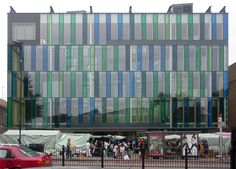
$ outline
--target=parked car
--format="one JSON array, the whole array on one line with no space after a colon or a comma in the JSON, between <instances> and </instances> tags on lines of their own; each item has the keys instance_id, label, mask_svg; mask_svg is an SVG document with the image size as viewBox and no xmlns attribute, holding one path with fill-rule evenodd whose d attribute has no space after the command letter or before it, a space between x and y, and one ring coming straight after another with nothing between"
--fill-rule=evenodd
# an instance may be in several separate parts
<instances>
[{"instance_id":1,"label":"parked car","mask_svg":"<svg viewBox=\"0 0 236 169\"><path fill-rule=\"evenodd\" d=\"M51 166L52 164L52 160L51 156L46 154L42 155L34 151L27 147L22 145L11 144L0 144L0 169L19 169L23 168L40 167Z\"/></svg>"}]
</instances>

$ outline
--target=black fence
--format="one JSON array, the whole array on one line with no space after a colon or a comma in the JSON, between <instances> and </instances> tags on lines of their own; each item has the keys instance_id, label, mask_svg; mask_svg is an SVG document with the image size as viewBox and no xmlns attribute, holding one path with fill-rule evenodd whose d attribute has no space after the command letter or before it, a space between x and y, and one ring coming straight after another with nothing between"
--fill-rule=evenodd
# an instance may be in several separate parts
<instances>
[{"instance_id":1,"label":"black fence","mask_svg":"<svg viewBox=\"0 0 236 169\"><path fill-rule=\"evenodd\" d=\"M183 149L180 153L179 150L172 149L169 153L165 152L161 155L155 156L144 150L144 151L135 150L127 149L123 152L113 152L113 150L106 150L103 148L98 148L94 150L89 153L85 151L79 151L75 150L68 153L64 147L62 149L52 152L53 165L70 166L99 166L104 167L115 166L120 167L118 166L131 167L161 167L186 168L184 169L191 168L230 168L230 154L229 150L224 149L220 150L210 150L206 151L203 156L198 150L197 154L193 155L190 154L186 151L184 154Z\"/></svg>"}]
</instances>

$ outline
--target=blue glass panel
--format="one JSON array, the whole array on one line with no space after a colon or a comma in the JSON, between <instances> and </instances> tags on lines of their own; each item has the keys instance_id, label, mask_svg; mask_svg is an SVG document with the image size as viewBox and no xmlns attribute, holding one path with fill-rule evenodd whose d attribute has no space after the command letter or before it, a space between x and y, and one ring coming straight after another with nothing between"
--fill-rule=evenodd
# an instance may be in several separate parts
<instances>
[{"instance_id":1,"label":"blue glass panel","mask_svg":"<svg viewBox=\"0 0 236 169\"><path fill-rule=\"evenodd\" d=\"M123 89L122 78L123 80L123 73L119 71L118 74L118 96L121 97L122 97Z\"/></svg>"},{"instance_id":2,"label":"blue glass panel","mask_svg":"<svg viewBox=\"0 0 236 169\"><path fill-rule=\"evenodd\" d=\"M196 127L200 127L200 122L202 121L200 120L201 114L201 110L200 97L197 97L196 100Z\"/></svg>"},{"instance_id":3,"label":"blue glass panel","mask_svg":"<svg viewBox=\"0 0 236 169\"><path fill-rule=\"evenodd\" d=\"M228 14L224 14L223 19L223 32L224 30L223 34L223 38L224 40L228 40Z\"/></svg>"},{"instance_id":4,"label":"blue glass panel","mask_svg":"<svg viewBox=\"0 0 236 169\"><path fill-rule=\"evenodd\" d=\"M35 71L36 67L36 46L31 46L31 71Z\"/></svg>"},{"instance_id":5,"label":"blue glass panel","mask_svg":"<svg viewBox=\"0 0 236 169\"><path fill-rule=\"evenodd\" d=\"M212 72L212 96L218 96L216 88L216 72Z\"/></svg>"},{"instance_id":6,"label":"blue glass panel","mask_svg":"<svg viewBox=\"0 0 236 169\"><path fill-rule=\"evenodd\" d=\"M122 40L123 38L123 15L122 14L118 14L118 40Z\"/></svg>"},{"instance_id":7,"label":"blue glass panel","mask_svg":"<svg viewBox=\"0 0 236 169\"><path fill-rule=\"evenodd\" d=\"M184 98L184 127L189 127L189 98Z\"/></svg>"},{"instance_id":8,"label":"blue glass panel","mask_svg":"<svg viewBox=\"0 0 236 169\"><path fill-rule=\"evenodd\" d=\"M140 45L137 46L137 50L138 54L137 52L138 56L138 66L137 64L138 68L138 71L142 71L142 46Z\"/></svg>"},{"instance_id":9,"label":"blue glass panel","mask_svg":"<svg viewBox=\"0 0 236 169\"><path fill-rule=\"evenodd\" d=\"M173 127L177 127L177 121L178 117L177 108L177 98L173 98L172 102L172 106L173 118Z\"/></svg>"},{"instance_id":10,"label":"blue glass panel","mask_svg":"<svg viewBox=\"0 0 236 169\"><path fill-rule=\"evenodd\" d=\"M66 98L66 105L67 119L67 126L66 124L67 128L70 128L72 125L71 108L71 98Z\"/></svg>"},{"instance_id":11,"label":"blue glass panel","mask_svg":"<svg viewBox=\"0 0 236 169\"><path fill-rule=\"evenodd\" d=\"M150 46L149 47L149 69L150 71L154 71L154 46L152 45Z\"/></svg>"},{"instance_id":12,"label":"blue glass panel","mask_svg":"<svg viewBox=\"0 0 236 169\"><path fill-rule=\"evenodd\" d=\"M173 47L173 51L172 54L173 52L172 56L173 54L173 58L172 65L173 71L177 71L177 47L175 44Z\"/></svg>"},{"instance_id":13,"label":"blue glass panel","mask_svg":"<svg viewBox=\"0 0 236 169\"><path fill-rule=\"evenodd\" d=\"M83 100L80 96L80 98L78 98L78 123L83 123Z\"/></svg>"},{"instance_id":14,"label":"blue glass panel","mask_svg":"<svg viewBox=\"0 0 236 169\"><path fill-rule=\"evenodd\" d=\"M212 14L212 40L216 40L216 14Z\"/></svg>"},{"instance_id":15,"label":"blue glass panel","mask_svg":"<svg viewBox=\"0 0 236 169\"><path fill-rule=\"evenodd\" d=\"M142 93L142 97L146 97L146 72L142 72L142 88L141 86Z\"/></svg>"},{"instance_id":16,"label":"blue glass panel","mask_svg":"<svg viewBox=\"0 0 236 169\"><path fill-rule=\"evenodd\" d=\"M106 72L106 95L107 97L111 97L111 72Z\"/></svg>"},{"instance_id":17,"label":"blue glass panel","mask_svg":"<svg viewBox=\"0 0 236 169\"><path fill-rule=\"evenodd\" d=\"M224 71L224 97L228 97L228 71Z\"/></svg>"},{"instance_id":18,"label":"blue glass panel","mask_svg":"<svg viewBox=\"0 0 236 169\"><path fill-rule=\"evenodd\" d=\"M90 124L94 124L95 122L95 114L94 116L95 109L94 111L95 107L95 102L94 104L95 99L94 98L90 98Z\"/></svg>"},{"instance_id":19,"label":"blue glass panel","mask_svg":"<svg viewBox=\"0 0 236 169\"><path fill-rule=\"evenodd\" d=\"M130 97L134 97L134 72L130 72Z\"/></svg>"},{"instance_id":20,"label":"blue glass panel","mask_svg":"<svg viewBox=\"0 0 236 169\"><path fill-rule=\"evenodd\" d=\"M99 44L99 14L95 14L94 19L94 32L95 40L95 44Z\"/></svg>"},{"instance_id":21,"label":"blue glass panel","mask_svg":"<svg viewBox=\"0 0 236 169\"><path fill-rule=\"evenodd\" d=\"M44 45L43 48L43 71L47 71L48 69L48 46Z\"/></svg>"},{"instance_id":22,"label":"blue glass panel","mask_svg":"<svg viewBox=\"0 0 236 169\"><path fill-rule=\"evenodd\" d=\"M212 127L212 99L210 96L208 99L208 127Z\"/></svg>"},{"instance_id":23,"label":"blue glass panel","mask_svg":"<svg viewBox=\"0 0 236 169\"><path fill-rule=\"evenodd\" d=\"M107 40L111 40L111 14L106 14L106 38Z\"/></svg>"},{"instance_id":24,"label":"blue glass panel","mask_svg":"<svg viewBox=\"0 0 236 169\"><path fill-rule=\"evenodd\" d=\"M161 45L161 71L165 71L165 61L166 53L165 46L163 45Z\"/></svg>"}]
</instances>

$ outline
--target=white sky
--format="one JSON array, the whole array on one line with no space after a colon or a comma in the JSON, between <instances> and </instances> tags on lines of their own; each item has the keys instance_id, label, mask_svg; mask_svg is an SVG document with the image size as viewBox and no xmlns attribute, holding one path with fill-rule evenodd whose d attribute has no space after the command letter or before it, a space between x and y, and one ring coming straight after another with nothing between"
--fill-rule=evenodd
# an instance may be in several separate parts
<instances>
[{"instance_id":1,"label":"white sky","mask_svg":"<svg viewBox=\"0 0 236 169\"><path fill-rule=\"evenodd\" d=\"M234 21L236 17L236 6L234 0L169 0L0 0L0 54L1 58L0 63L0 97L6 100L7 96L7 14L10 10L9 6L13 6L16 12L23 13L32 13L49 12L49 6L53 6L54 12L62 12L80 10L85 10L89 12L89 6L93 6L93 12L128 12L130 6L132 6L132 12L167 12L169 6L173 4L184 3L193 3L193 12L205 12L209 6L212 6L212 12L219 12L226 5L226 10L229 14L229 65L236 62L236 58L233 53L236 53L236 46L234 46L236 37L236 22Z\"/></svg>"}]
</instances>

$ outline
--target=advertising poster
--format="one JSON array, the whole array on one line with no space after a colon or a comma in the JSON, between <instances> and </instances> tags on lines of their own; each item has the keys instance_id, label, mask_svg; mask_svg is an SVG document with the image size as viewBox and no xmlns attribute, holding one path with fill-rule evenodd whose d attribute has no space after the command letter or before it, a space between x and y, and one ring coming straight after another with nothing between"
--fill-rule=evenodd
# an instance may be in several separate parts
<instances>
[{"instance_id":1,"label":"advertising poster","mask_svg":"<svg viewBox=\"0 0 236 169\"><path fill-rule=\"evenodd\" d=\"M196 134L182 134L182 155L185 156L185 152L187 148L188 157L189 156L197 156L198 154L198 135Z\"/></svg>"},{"instance_id":2,"label":"advertising poster","mask_svg":"<svg viewBox=\"0 0 236 169\"><path fill-rule=\"evenodd\" d=\"M149 156L155 157L159 157L165 155L163 154L164 150L164 134L160 134L154 133L156 134L149 133L148 136L148 144L149 152Z\"/></svg>"}]
</instances>

